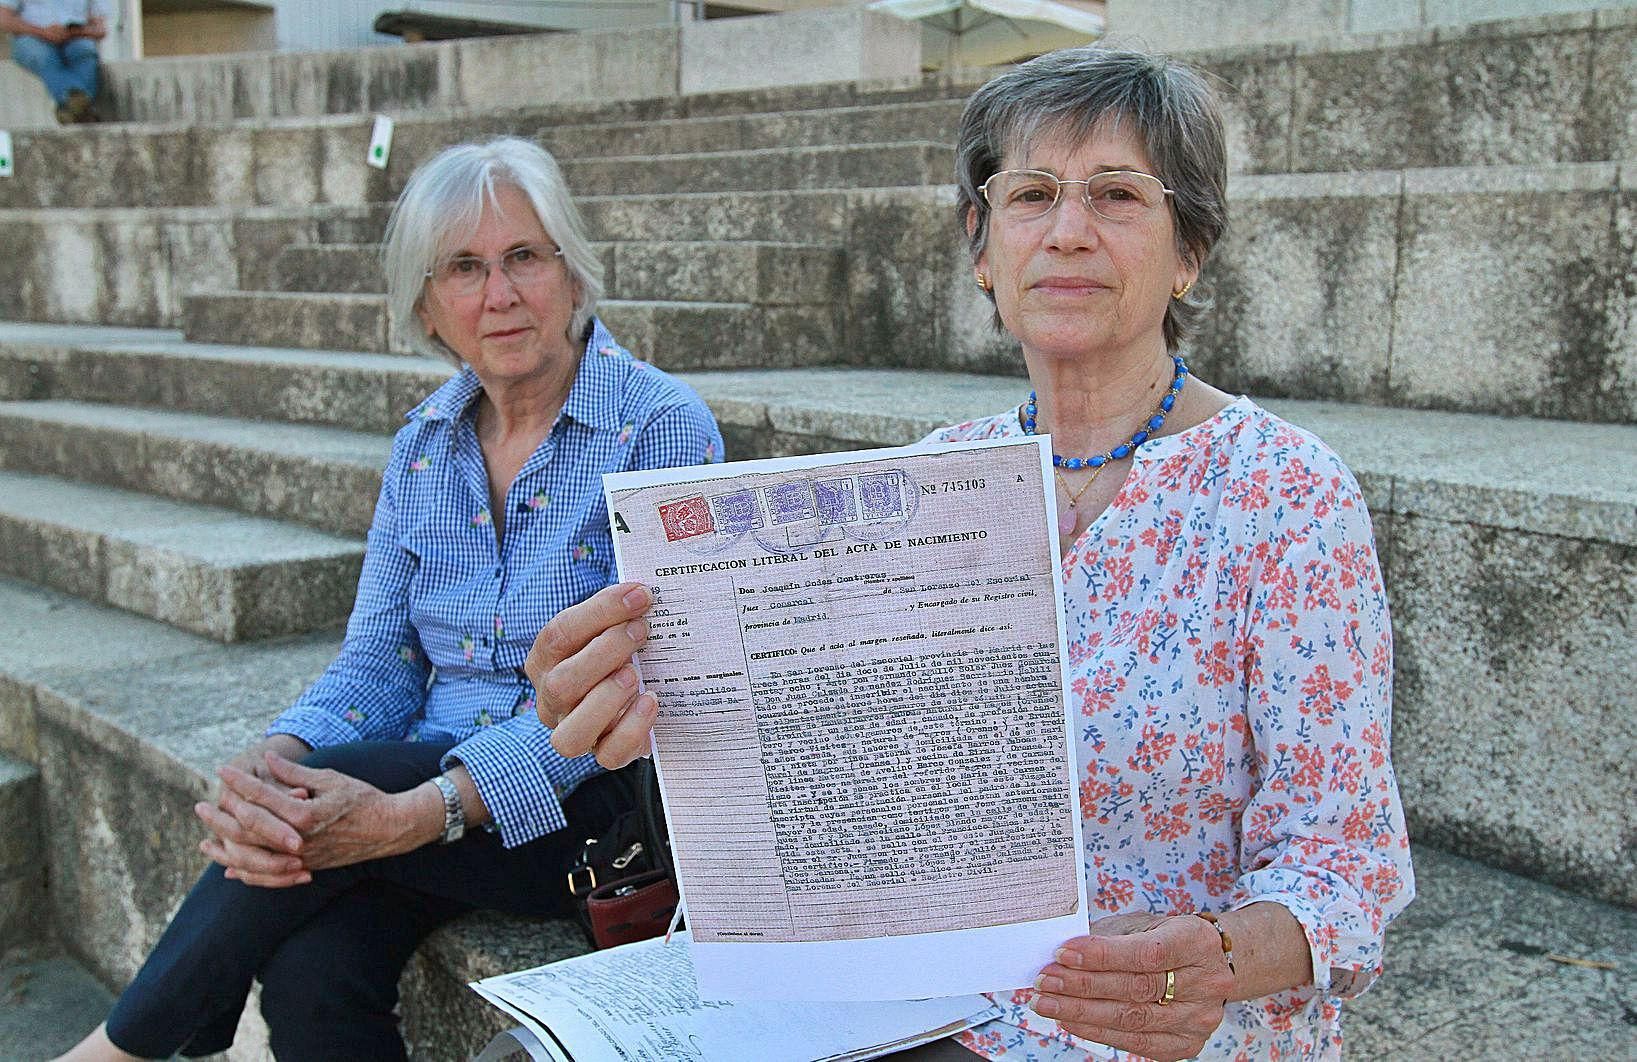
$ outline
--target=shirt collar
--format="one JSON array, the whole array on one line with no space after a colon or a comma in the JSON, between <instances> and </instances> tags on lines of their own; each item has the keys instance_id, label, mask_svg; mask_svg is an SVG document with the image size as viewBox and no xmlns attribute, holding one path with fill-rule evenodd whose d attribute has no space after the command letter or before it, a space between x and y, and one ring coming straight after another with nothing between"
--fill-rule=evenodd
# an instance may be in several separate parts
<instances>
[{"instance_id":1,"label":"shirt collar","mask_svg":"<svg viewBox=\"0 0 1637 1062\"><path fill-rule=\"evenodd\" d=\"M572 386L563 406L563 414L596 429L611 430L619 426L622 413L618 400L622 379L634 357L619 344L598 318L593 317L591 331ZM406 420L454 420L459 418L482 390L482 385L469 366L463 365L453 377L405 415Z\"/></svg>"}]
</instances>

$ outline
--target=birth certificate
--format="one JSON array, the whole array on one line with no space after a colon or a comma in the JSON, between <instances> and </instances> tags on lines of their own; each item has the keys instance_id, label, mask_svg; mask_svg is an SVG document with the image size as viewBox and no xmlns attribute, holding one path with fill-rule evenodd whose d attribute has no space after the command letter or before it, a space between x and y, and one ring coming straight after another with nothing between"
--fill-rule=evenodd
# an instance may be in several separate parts
<instances>
[{"instance_id":1,"label":"birth certificate","mask_svg":"<svg viewBox=\"0 0 1637 1062\"><path fill-rule=\"evenodd\" d=\"M618 474L604 479L621 577L653 587L649 641L637 658L643 681L659 698L655 748L702 995L718 999L892 999L1007 989L1030 984L1060 943L1086 931L1086 909L1069 724L1062 685L1064 637L1048 442L1028 438Z\"/></svg>"}]
</instances>

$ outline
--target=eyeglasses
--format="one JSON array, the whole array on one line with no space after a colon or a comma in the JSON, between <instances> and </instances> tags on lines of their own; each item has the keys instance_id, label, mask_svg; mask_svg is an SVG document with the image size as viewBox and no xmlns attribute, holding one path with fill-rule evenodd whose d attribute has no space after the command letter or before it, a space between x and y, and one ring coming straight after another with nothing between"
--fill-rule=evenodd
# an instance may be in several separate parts
<instances>
[{"instance_id":1,"label":"eyeglasses","mask_svg":"<svg viewBox=\"0 0 1637 1062\"><path fill-rule=\"evenodd\" d=\"M484 290L495 262L514 287L519 289L535 285L544 280L555 260L563 255L562 248L531 244L516 247L493 259L474 256L459 256L446 259L424 274L438 295L451 298L471 297Z\"/></svg>"},{"instance_id":2,"label":"eyeglasses","mask_svg":"<svg viewBox=\"0 0 1637 1062\"><path fill-rule=\"evenodd\" d=\"M1003 220L1023 222L1043 217L1057 205L1064 185L1083 185L1083 204L1100 217L1115 223L1126 223L1142 220L1163 204L1166 197L1175 195L1157 176L1138 171L1122 170L1100 172L1084 180L1064 180L1047 171L1028 169L1013 169L996 172L979 188L991 210Z\"/></svg>"}]
</instances>

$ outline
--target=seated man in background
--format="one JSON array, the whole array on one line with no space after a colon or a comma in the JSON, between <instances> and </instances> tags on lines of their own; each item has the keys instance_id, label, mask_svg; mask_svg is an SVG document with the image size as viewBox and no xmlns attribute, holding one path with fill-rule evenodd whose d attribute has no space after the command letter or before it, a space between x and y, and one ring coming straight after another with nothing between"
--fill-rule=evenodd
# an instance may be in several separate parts
<instances>
[{"instance_id":1,"label":"seated man in background","mask_svg":"<svg viewBox=\"0 0 1637 1062\"><path fill-rule=\"evenodd\" d=\"M16 62L42 79L55 104L59 123L68 124L96 121L91 107L99 86L97 43L107 34L107 8L105 0L0 0L0 30L13 36L12 55Z\"/></svg>"}]
</instances>

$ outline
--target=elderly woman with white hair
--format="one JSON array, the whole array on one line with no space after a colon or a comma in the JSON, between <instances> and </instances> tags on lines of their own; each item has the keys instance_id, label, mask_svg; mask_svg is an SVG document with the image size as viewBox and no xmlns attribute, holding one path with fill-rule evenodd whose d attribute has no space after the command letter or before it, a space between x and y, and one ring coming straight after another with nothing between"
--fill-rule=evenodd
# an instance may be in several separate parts
<instances>
[{"instance_id":1,"label":"elderly woman with white hair","mask_svg":"<svg viewBox=\"0 0 1637 1062\"><path fill-rule=\"evenodd\" d=\"M195 809L210 832L200 847L212 862L105 1023L64 1058L117 1059L210 1054L229 1047L252 981L260 979L273 1052L282 1059L404 1059L395 1011L399 973L421 940L444 921L477 907L543 917L569 911L564 876L580 839L601 834L620 810L616 789L592 756L567 758L554 751L521 668L534 637L554 614L610 584L614 573L602 473L718 461L723 444L712 415L690 389L624 351L593 314L602 289L602 268L551 155L527 141L508 138L446 149L411 177L388 226L384 258L395 321L416 348L451 360L459 372L408 414L387 463L353 612L339 657L257 743L220 769L221 795ZM635 645L646 631L639 621L617 635Z\"/></svg>"}]
</instances>

